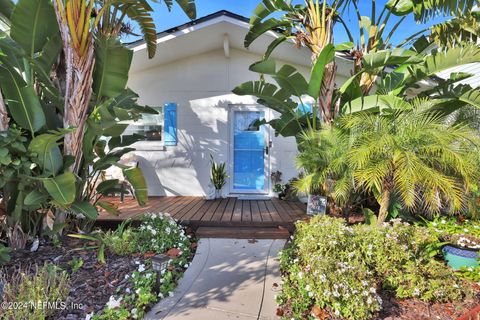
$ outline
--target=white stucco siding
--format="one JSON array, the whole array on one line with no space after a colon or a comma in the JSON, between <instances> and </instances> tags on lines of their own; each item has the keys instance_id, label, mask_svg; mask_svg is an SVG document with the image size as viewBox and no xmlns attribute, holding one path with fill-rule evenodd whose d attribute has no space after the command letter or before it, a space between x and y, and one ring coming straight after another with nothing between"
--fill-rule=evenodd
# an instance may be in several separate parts
<instances>
[{"instance_id":1,"label":"white stucco siding","mask_svg":"<svg viewBox=\"0 0 480 320\"><path fill-rule=\"evenodd\" d=\"M169 102L177 103L177 129L178 145L163 147L162 142L140 142L135 145L138 158L147 180L150 195L168 195L201 196L209 192L210 153L214 156L215 161L231 164L229 144L230 140L229 109L232 105L256 105L255 98L237 96L231 93L232 89L244 82L258 79L258 75L247 70L253 62L260 60L260 56L243 50L230 49L230 58L225 57L223 49L220 49L171 62L146 70L137 71L130 74L128 86L140 95L140 103L152 106L160 106ZM294 160L297 150L294 138L275 137L271 134L272 148L270 154L270 171L281 170L285 182L298 174L294 166ZM295 66L308 78L309 69L301 66ZM224 189L225 194L231 188L228 184ZM142 51L134 54L146 54Z\"/></svg>"},{"instance_id":2,"label":"white stucco siding","mask_svg":"<svg viewBox=\"0 0 480 320\"><path fill-rule=\"evenodd\" d=\"M261 57L238 50L231 50L229 59L225 58L223 49L213 51L131 74L128 85L140 95L140 103L155 106L170 102L177 102L177 127L178 145L163 147L161 143L153 142L137 143L137 155L148 182L150 195L204 195L208 192L210 163L209 162L211 153L216 161L230 163L229 140L230 130L228 122L228 110L230 105L241 104L256 104L252 97L241 97L233 95L231 91L235 86L246 81L257 79L258 75L248 71L248 66ZM282 170L292 176L295 172L292 164L276 162L276 158L286 152L291 153L296 151L294 140L289 139L273 138L273 145L271 161L273 170ZM229 191L229 185L223 189Z\"/></svg>"}]
</instances>

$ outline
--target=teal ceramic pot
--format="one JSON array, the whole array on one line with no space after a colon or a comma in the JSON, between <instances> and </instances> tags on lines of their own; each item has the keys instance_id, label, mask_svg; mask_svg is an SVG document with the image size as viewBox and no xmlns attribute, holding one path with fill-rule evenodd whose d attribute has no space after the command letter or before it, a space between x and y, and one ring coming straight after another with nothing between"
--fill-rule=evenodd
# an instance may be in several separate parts
<instances>
[{"instance_id":1,"label":"teal ceramic pot","mask_svg":"<svg viewBox=\"0 0 480 320\"><path fill-rule=\"evenodd\" d=\"M451 245L446 245L442 248L443 254L444 252L444 257L447 262L447 264L455 270L459 270L462 267L479 267L478 258L478 250L471 249L461 248Z\"/></svg>"}]
</instances>

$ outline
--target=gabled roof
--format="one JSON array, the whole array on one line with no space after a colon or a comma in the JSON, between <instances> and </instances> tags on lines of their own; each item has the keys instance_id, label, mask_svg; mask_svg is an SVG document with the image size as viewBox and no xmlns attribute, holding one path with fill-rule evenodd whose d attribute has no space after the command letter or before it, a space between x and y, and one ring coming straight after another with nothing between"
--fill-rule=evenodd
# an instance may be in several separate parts
<instances>
[{"instance_id":1,"label":"gabled roof","mask_svg":"<svg viewBox=\"0 0 480 320\"><path fill-rule=\"evenodd\" d=\"M148 59L146 52L146 45L144 39L127 44L134 52L134 60L132 64L132 71L136 71L150 68L179 59L186 58L218 49L231 48L245 51L262 56L273 38L278 38L278 34L274 32L268 32L257 39L247 50L244 46L244 38L249 29L249 19L226 10L222 10L209 15L161 32L157 33L157 55L152 59ZM311 63L311 53L305 48L298 49L291 43L285 43L276 48L271 57L288 63L310 67ZM337 56L337 60L345 62L339 64L339 74L350 76L351 62Z\"/></svg>"},{"instance_id":2,"label":"gabled roof","mask_svg":"<svg viewBox=\"0 0 480 320\"><path fill-rule=\"evenodd\" d=\"M213 19L224 16L246 23L250 23L248 18L234 13L227 10L221 10L203 17L199 18L178 26L156 33L157 39L158 39L176 32L184 30L196 25L213 20ZM145 43L145 39L141 39L134 41L127 44L129 47L133 48L137 46Z\"/></svg>"}]
</instances>

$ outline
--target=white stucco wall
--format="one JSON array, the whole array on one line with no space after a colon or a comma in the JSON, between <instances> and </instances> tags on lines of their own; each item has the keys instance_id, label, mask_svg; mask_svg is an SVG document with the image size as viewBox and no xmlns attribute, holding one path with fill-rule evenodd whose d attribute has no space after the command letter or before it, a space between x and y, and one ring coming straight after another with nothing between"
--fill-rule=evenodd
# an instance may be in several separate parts
<instances>
[{"instance_id":1,"label":"white stucco wall","mask_svg":"<svg viewBox=\"0 0 480 320\"><path fill-rule=\"evenodd\" d=\"M256 103L254 98L232 95L231 90L243 82L258 79L258 75L247 70L253 62L260 60L260 56L248 52L244 50L231 49L230 58L226 58L222 49L213 51L161 65L148 70L136 71L130 75L128 86L140 95L140 103L153 106L171 102L177 103L177 127L178 145L163 147L162 142L140 142L135 145L140 164L147 179L150 195L189 195L202 196L209 192L210 153L217 162L231 163L229 152L230 129L228 119L230 106L239 104L252 105ZM284 182L297 175L294 165L294 160L297 150L294 138L275 137L272 133L271 138L273 144L270 154L271 172L278 170L282 172ZM307 78L309 71L306 67L296 66ZM224 189L225 194L231 188L228 184Z\"/></svg>"}]
</instances>

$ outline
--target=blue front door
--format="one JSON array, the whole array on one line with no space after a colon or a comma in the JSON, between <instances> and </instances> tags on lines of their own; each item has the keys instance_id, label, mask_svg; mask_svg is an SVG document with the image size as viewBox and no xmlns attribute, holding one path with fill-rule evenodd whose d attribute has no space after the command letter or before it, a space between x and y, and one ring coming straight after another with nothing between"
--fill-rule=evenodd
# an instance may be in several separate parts
<instances>
[{"instance_id":1,"label":"blue front door","mask_svg":"<svg viewBox=\"0 0 480 320\"><path fill-rule=\"evenodd\" d=\"M265 159L265 126L256 127L255 123L259 120L264 119L265 115L264 111L234 111L233 122L233 136L234 140L233 145L233 191L239 192L256 193L261 193L265 192L266 186Z\"/></svg>"}]
</instances>

